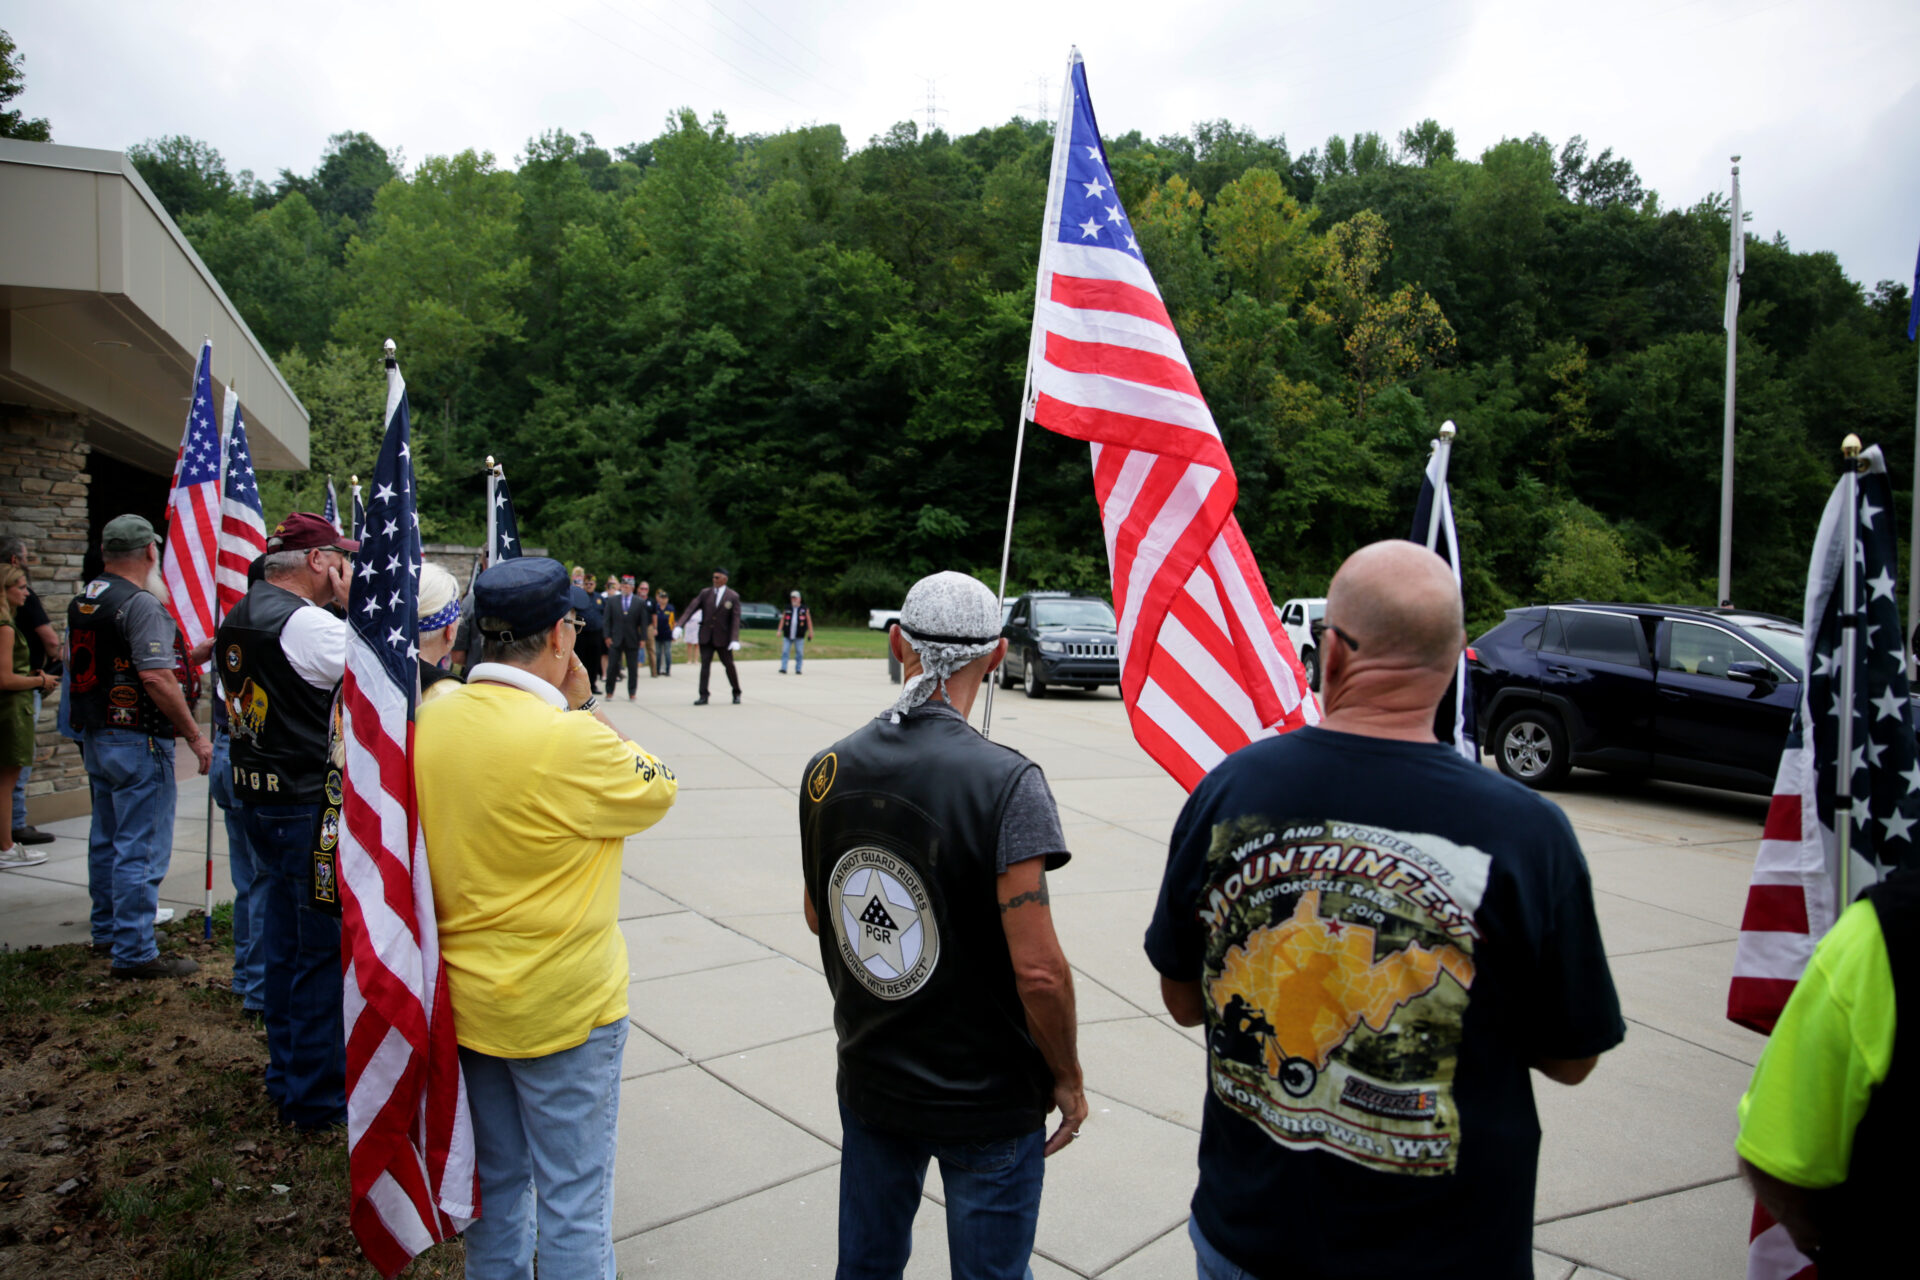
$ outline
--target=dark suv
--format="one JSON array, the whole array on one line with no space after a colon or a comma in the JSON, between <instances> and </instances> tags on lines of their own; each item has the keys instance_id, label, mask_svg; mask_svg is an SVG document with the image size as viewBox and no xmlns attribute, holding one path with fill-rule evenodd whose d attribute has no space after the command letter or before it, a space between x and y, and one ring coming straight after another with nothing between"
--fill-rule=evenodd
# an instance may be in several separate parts
<instances>
[{"instance_id":1,"label":"dark suv","mask_svg":"<svg viewBox=\"0 0 1920 1280\"><path fill-rule=\"evenodd\" d=\"M1114 610L1103 598L1062 592L1030 592L1015 599L1002 631L1009 649L1000 674L1003 688L1021 684L1029 698L1044 697L1050 684L1088 689L1119 683L1118 635Z\"/></svg>"},{"instance_id":2,"label":"dark suv","mask_svg":"<svg viewBox=\"0 0 1920 1280\"><path fill-rule=\"evenodd\" d=\"M1790 619L1739 610L1577 602L1516 609L1468 648L1479 739L1507 775L1537 789L1555 786L1575 765L1758 793L1770 793L1791 719L1800 699L1804 645L1801 624Z\"/></svg>"}]
</instances>

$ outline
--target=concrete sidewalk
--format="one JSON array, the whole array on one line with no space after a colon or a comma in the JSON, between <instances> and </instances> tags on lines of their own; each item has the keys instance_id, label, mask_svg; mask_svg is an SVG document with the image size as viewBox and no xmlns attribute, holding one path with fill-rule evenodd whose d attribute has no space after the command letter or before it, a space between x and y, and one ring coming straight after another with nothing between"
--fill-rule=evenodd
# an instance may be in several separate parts
<instances>
[{"instance_id":1,"label":"concrete sidewalk","mask_svg":"<svg viewBox=\"0 0 1920 1280\"><path fill-rule=\"evenodd\" d=\"M682 786L675 812L627 846L621 913L631 962L631 1036L622 1099L616 1230L624 1276L777 1278L833 1274L838 1147L831 1002L803 916L796 814L800 775L810 755L887 705L895 692L880 661L818 661L804 676L778 675L772 662L740 664L746 703L731 707L718 669L714 705L693 707L696 668L640 682L638 701L610 701L612 719L674 767ZM1764 1041L1724 1020L1724 995L1765 799L1579 774L1556 798L1571 816L1592 865L1608 950L1629 1022L1628 1040L1577 1090L1535 1079L1544 1135L1536 1213L1536 1277L1712 1280L1744 1274L1749 1201L1734 1176L1734 1106ZM1050 1162L1033 1273L1041 1280L1073 1276L1144 1280L1194 1275L1185 1229L1205 1086L1202 1038L1167 1019L1141 946L1172 823L1185 796L1133 743L1119 698L1109 691L1032 700L1002 689L995 700L994 736L1042 763L1059 802L1074 861L1050 880L1054 915L1078 983L1081 1051L1093 1110L1080 1141ZM85 819L60 824L46 865L0 876L0 943L86 942ZM206 786L182 769L174 867L162 888L163 902L183 909L201 905ZM945 1222L936 1202L920 1215L910 1277L946 1276ZM222 826L215 815L216 900L228 898ZM940 1199L937 1168L929 1175L928 1199Z\"/></svg>"}]
</instances>

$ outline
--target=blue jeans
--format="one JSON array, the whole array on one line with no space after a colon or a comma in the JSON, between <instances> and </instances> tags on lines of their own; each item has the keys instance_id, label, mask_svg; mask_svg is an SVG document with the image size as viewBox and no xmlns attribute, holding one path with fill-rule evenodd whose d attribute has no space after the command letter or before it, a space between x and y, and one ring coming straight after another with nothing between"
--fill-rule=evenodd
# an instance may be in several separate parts
<instances>
[{"instance_id":1,"label":"blue jeans","mask_svg":"<svg viewBox=\"0 0 1920 1280\"><path fill-rule=\"evenodd\" d=\"M245 807L233 790L230 762L230 734L216 728L212 738L213 752L208 778L213 800L224 812L231 880L234 886L233 935L235 960L232 990L242 998L243 1008L254 1013L263 1011L264 951L256 942L264 933L264 925L256 920L256 910L264 895L252 891L259 872L245 831Z\"/></svg>"},{"instance_id":2,"label":"blue jeans","mask_svg":"<svg viewBox=\"0 0 1920 1280\"><path fill-rule=\"evenodd\" d=\"M790 637L782 635L780 669L784 673L789 652L792 653L796 673L801 669L806 641L804 637Z\"/></svg>"},{"instance_id":3,"label":"blue jeans","mask_svg":"<svg viewBox=\"0 0 1920 1280\"><path fill-rule=\"evenodd\" d=\"M89 840L90 933L94 944L111 944L114 967L135 967L153 960L158 953L154 930L159 884L170 866L176 800L173 740L128 730L102 729L85 732L83 753L90 784L92 812Z\"/></svg>"},{"instance_id":4,"label":"blue jeans","mask_svg":"<svg viewBox=\"0 0 1920 1280\"><path fill-rule=\"evenodd\" d=\"M1044 1128L1019 1138L976 1143L939 1143L869 1129L842 1104L840 1109L843 1131L838 1230L838 1280L900 1280L911 1253L911 1227L920 1202L929 1159L939 1160L945 1194L951 1273L955 1280L1032 1280L1030 1264L1042 1191Z\"/></svg>"},{"instance_id":5,"label":"blue jeans","mask_svg":"<svg viewBox=\"0 0 1920 1280\"><path fill-rule=\"evenodd\" d=\"M656 666L661 676L670 674L673 650L675 646L670 635L664 637L656 636L655 653Z\"/></svg>"},{"instance_id":6,"label":"blue jeans","mask_svg":"<svg viewBox=\"0 0 1920 1280\"><path fill-rule=\"evenodd\" d=\"M613 1188L621 1062L629 1024L624 1018L593 1030L582 1045L536 1058L500 1058L462 1047L459 1051L472 1121L482 1214L465 1233L465 1269L469 1280L532 1280L537 1242L540 1280L615 1280L612 1228Z\"/></svg>"},{"instance_id":7,"label":"blue jeans","mask_svg":"<svg viewBox=\"0 0 1920 1280\"><path fill-rule=\"evenodd\" d=\"M264 953L262 994L270 1057L265 1083L287 1122L309 1127L345 1121L344 1079L343 986L339 920L309 906L317 804L265 806L247 803L244 812L246 835L260 873L253 884L254 895L262 899L253 911Z\"/></svg>"},{"instance_id":8,"label":"blue jeans","mask_svg":"<svg viewBox=\"0 0 1920 1280\"><path fill-rule=\"evenodd\" d=\"M16 834L28 825L26 809L26 787L33 771L32 764L21 767L11 797L12 819L12 829ZM37 689L32 692L34 720L37 726L37 719L42 707L42 692Z\"/></svg>"},{"instance_id":9,"label":"blue jeans","mask_svg":"<svg viewBox=\"0 0 1920 1280\"><path fill-rule=\"evenodd\" d=\"M1196 1253L1196 1280L1255 1280L1252 1274L1225 1257L1203 1235L1196 1221L1190 1217L1188 1224L1188 1235Z\"/></svg>"}]
</instances>

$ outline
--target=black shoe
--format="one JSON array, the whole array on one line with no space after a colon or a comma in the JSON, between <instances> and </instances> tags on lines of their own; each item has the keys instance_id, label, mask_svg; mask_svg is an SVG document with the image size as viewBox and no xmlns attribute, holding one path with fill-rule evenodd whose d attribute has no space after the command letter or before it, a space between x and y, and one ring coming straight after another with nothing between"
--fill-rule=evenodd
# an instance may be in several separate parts
<instances>
[{"instance_id":1,"label":"black shoe","mask_svg":"<svg viewBox=\"0 0 1920 1280\"><path fill-rule=\"evenodd\" d=\"M694 705L708 705L710 699L705 695L701 695L695 699Z\"/></svg>"},{"instance_id":2,"label":"black shoe","mask_svg":"<svg viewBox=\"0 0 1920 1280\"><path fill-rule=\"evenodd\" d=\"M13 833L16 843L24 845L35 845L49 843L56 839L52 833L43 832L32 826L22 826L14 829Z\"/></svg>"},{"instance_id":3,"label":"black shoe","mask_svg":"<svg viewBox=\"0 0 1920 1280\"><path fill-rule=\"evenodd\" d=\"M732 700L733 704L738 705L741 703L742 694L737 690L732 693Z\"/></svg>"},{"instance_id":4,"label":"black shoe","mask_svg":"<svg viewBox=\"0 0 1920 1280\"><path fill-rule=\"evenodd\" d=\"M128 967L113 966L110 971L111 976L117 979L141 979L165 977L185 977L197 972L200 968L194 960L181 956L171 957L157 956L152 960L140 966Z\"/></svg>"},{"instance_id":5,"label":"black shoe","mask_svg":"<svg viewBox=\"0 0 1920 1280\"><path fill-rule=\"evenodd\" d=\"M95 942L90 942L90 951L95 955L106 956L111 954L113 944L110 942L105 943Z\"/></svg>"}]
</instances>

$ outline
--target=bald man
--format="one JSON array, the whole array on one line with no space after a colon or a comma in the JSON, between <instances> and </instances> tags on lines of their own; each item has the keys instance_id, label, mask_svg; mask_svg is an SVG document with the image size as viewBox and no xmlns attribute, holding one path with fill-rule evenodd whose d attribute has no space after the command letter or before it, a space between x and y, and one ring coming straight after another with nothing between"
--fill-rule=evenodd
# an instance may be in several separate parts
<instances>
[{"instance_id":1,"label":"bald man","mask_svg":"<svg viewBox=\"0 0 1920 1280\"><path fill-rule=\"evenodd\" d=\"M1539 1135L1529 1070L1576 1085L1625 1034L1594 911L1588 869L1566 818L1554 804L1435 741L1433 719L1465 640L1459 592L1444 561L1418 545L1393 540L1351 555L1331 583L1321 639L1323 723L1252 744L1228 757L1196 787L1178 820L1146 948L1175 1021L1208 1028L1208 1088L1189 1231L1201 1277L1531 1277L1532 1215Z\"/></svg>"}]
</instances>

